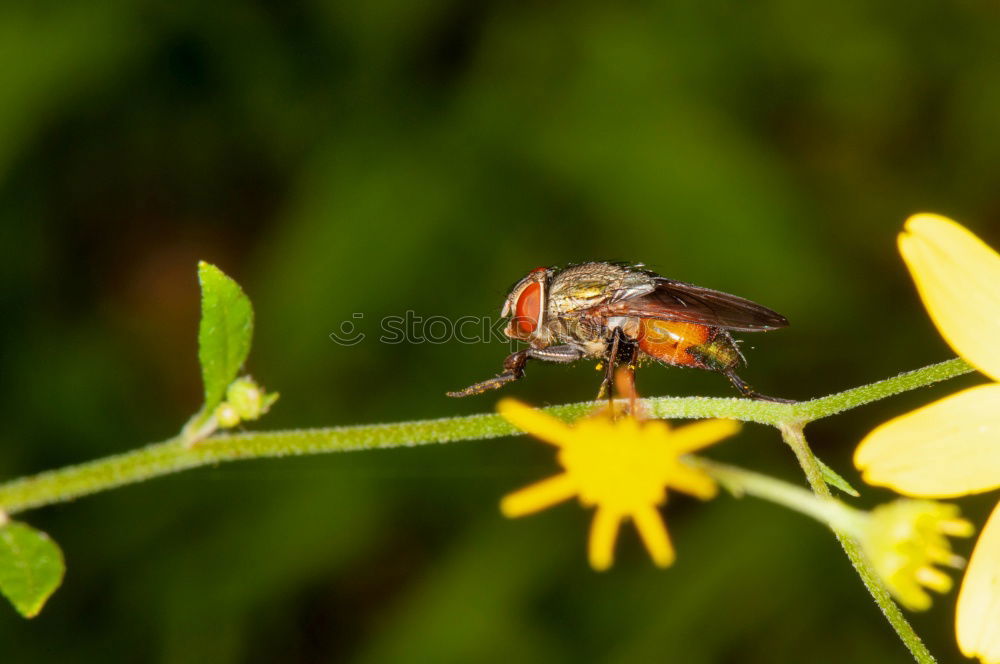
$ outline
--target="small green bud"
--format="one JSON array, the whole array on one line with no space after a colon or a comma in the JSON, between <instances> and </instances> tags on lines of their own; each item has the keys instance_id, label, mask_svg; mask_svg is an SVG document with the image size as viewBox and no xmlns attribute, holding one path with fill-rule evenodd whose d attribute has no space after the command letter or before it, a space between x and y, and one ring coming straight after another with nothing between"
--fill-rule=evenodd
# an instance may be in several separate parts
<instances>
[{"instance_id":1,"label":"small green bud","mask_svg":"<svg viewBox=\"0 0 1000 664\"><path fill-rule=\"evenodd\" d=\"M241 420L255 420L267 412L279 396L275 393L267 394L249 375L233 381L227 389L226 399Z\"/></svg>"},{"instance_id":2,"label":"small green bud","mask_svg":"<svg viewBox=\"0 0 1000 664\"><path fill-rule=\"evenodd\" d=\"M240 415L234 407L224 400L215 410L215 417L220 428L230 428L234 427L240 423L241 419Z\"/></svg>"}]
</instances>

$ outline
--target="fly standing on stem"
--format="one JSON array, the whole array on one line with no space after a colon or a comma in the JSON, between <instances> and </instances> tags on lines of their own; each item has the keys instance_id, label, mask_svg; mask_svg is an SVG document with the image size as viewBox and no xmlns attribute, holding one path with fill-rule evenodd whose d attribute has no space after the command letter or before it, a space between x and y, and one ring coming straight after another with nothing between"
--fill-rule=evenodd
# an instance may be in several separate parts
<instances>
[{"instance_id":1,"label":"fly standing on stem","mask_svg":"<svg viewBox=\"0 0 1000 664\"><path fill-rule=\"evenodd\" d=\"M749 398L788 403L783 399L765 396L755 391L735 373L746 362L730 333L768 331L788 326L786 317L744 298L663 277L637 265L605 262L589 262L562 268L538 267L511 288L500 314L511 319L504 332L509 338L527 342L530 346L506 357L502 374L447 395L461 398L501 387L522 377L528 359L568 364L581 359L599 359L606 369L597 397L608 395L617 366L626 366L633 381L635 366L648 358L665 364L714 371L725 375L740 393Z\"/></svg>"}]
</instances>

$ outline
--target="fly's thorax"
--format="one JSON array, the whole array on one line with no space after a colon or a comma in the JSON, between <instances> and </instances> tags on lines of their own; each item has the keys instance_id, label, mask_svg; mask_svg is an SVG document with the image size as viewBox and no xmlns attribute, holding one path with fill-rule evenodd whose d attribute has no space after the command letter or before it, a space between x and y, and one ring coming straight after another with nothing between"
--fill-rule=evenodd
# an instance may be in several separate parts
<instances>
[{"instance_id":1,"label":"fly's thorax","mask_svg":"<svg viewBox=\"0 0 1000 664\"><path fill-rule=\"evenodd\" d=\"M551 316L547 319L546 330L557 342L581 345L593 342L599 342L603 344L606 338L606 329L602 320L584 316L565 315L563 316Z\"/></svg>"},{"instance_id":2,"label":"fly's thorax","mask_svg":"<svg viewBox=\"0 0 1000 664\"><path fill-rule=\"evenodd\" d=\"M569 267L555 273L551 279L549 293L549 310L551 314L558 315L582 310L612 301L615 297L621 297L623 292L645 292L653 288L651 278L643 272L612 263L591 262Z\"/></svg>"},{"instance_id":3,"label":"fly's thorax","mask_svg":"<svg viewBox=\"0 0 1000 664\"><path fill-rule=\"evenodd\" d=\"M622 316L605 319L591 316L571 315L547 318L545 333L549 335L553 342L573 345L583 350L588 357L603 357L615 330L620 328L628 339L634 340L638 337L640 322L639 318Z\"/></svg>"}]
</instances>

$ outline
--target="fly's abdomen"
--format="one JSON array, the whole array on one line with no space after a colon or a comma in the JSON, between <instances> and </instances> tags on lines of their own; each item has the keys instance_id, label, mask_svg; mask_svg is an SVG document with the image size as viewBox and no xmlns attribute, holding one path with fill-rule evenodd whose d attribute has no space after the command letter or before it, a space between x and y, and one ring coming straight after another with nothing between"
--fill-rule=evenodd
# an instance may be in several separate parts
<instances>
[{"instance_id":1,"label":"fly's abdomen","mask_svg":"<svg viewBox=\"0 0 1000 664\"><path fill-rule=\"evenodd\" d=\"M638 344L641 351L665 364L698 368L717 371L725 371L739 366L742 362L742 358L732 339L726 332L710 327L698 324L666 321L649 318L641 319Z\"/></svg>"},{"instance_id":2,"label":"fly's abdomen","mask_svg":"<svg viewBox=\"0 0 1000 664\"><path fill-rule=\"evenodd\" d=\"M688 352L693 347L705 344L709 341L711 331L709 327L690 323L672 322L644 317L641 321L638 342L640 350L658 360L671 365L701 367L697 358Z\"/></svg>"}]
</instances>

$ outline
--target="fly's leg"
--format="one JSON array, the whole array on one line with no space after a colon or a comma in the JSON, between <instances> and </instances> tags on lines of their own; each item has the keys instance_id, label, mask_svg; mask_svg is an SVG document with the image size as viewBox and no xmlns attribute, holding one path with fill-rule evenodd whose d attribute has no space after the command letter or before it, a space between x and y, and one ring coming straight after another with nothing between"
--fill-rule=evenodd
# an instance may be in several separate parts
<instances>
[{"instance_id":1,"label":"fly's leg","mask_svg":"<svg viewBox=\"0 0 1000 664\"><path fill-rule=\"evenodd\" d=\"M637 412L636 402L637 394L635 383L635 371L638 359L639 347L635 342L629 344L632 348L627 360L626 370L622 372L625 385L617 384L620 398L625 393L628 399L628 411L631 415L635 416Z\"/></svg>"},{"instance_id":2,"label":"fly's leg","mask_svg":"<svg viewBox=\"0 0 1000 664\"><path fill-rule=\"evenodd\" d=\"M516 352L508 356L504 362L504 371L493 378L480 382L458 391L445 393L450 397L465 397L500 388L523 377L525 365L529 359L560 363L571 363L583 358L583 350L571 344L538 349L530 348Z\"/></svg>"},{"instance_id":3,"label":"fly's leg","mask_svg":"<svg viewBox=\"0 0 1000 664\"><path fill-rule=\"evenodd\" d=\"M629 379L632 383L634 389L634 371L638 353L638 346L634 341L628 338L620 328L615 328L612 338L609 343L606 359L605 373L596 399L597 401L607 396L609 409L613 411L613 394L612 387L614 380L616 367L620 364L626 364L629 374Z\"/></svg>"},{"instance_id":4,"label":"fly's leg","mask_svg":"<svg viewBox=\"0 0 1000 664\"><path fill-rule=\"evenodd\" d=\"M598 392L596 399L598 401L606 397L608 402L609 413L613 411L613 394L611 388L614 374L614 370L617 362L618 350L620 338L620 330L615 329L610 340L605 360L605 373Z\"/></svg>"},{"instance_id":5,"label":"fly's leg","mask_svg":"<svg viewBox=\"0 0 1000 664\"><path fill-rule=\"evenodd\" d=\"M508 356L504 362L504 371L493 378L485 380L458 391L451 391L446 393L447 396L457 398L479 394L491 390L500 388L509 383L520 379L524 374L524 365L527 360L527 351L519 351Z\"/></svg>"},{"instance_id":6,"label":"fly's leg","mask_svg":"<svg viewBox=\"0 0 1000 664\"><path fill-rule=\"evenodd\" d=\"M795 401L786 399L768 396L757 392L744 381L736 375L732 368L723 372L737 390L745 397L757 400L774 402L779 403L796 403Z\"/></svg>"},{"instance_id":7,"label":"fly's leg","mask_svg":"<svg viewBox=\"0 0 1000 664\"><path fill-rule=\"evenodd\" d=\"M757 400L768 401L779 403L794 403L794 401L764 395L757 392L738 376L734 373L736 368L745 365L745 361L734 339L726 330L717 330L708 342L688 349L687 353L697 360L701 368L718 372L726 376L735 388L745 397Z\"/></svg>"}]
</instances>

